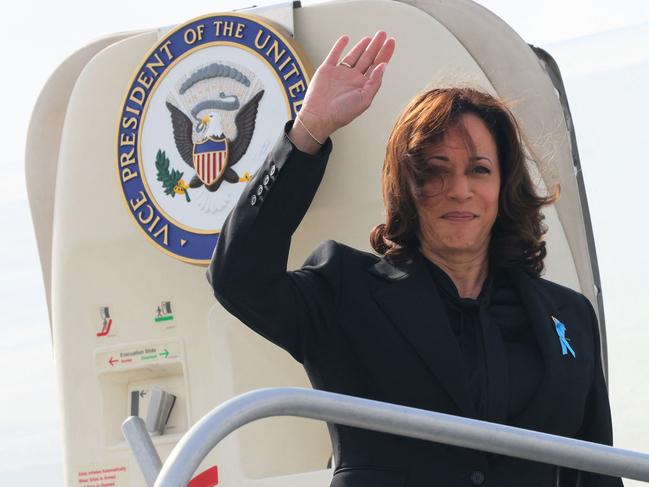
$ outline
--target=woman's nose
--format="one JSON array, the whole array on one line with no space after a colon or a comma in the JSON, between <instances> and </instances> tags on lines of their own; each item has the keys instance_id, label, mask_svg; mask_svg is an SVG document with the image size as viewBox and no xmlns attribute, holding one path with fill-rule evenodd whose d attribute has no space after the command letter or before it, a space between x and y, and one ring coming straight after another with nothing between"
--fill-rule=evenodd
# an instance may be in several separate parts
<instances>
[{"instance_id":1,"label":"woman's nose","mask_svg":"<svg viewBox=\"0 0 649 487\"><path fill-rule=\"evenodd\" d=\"M447 178L446 184L446 193L449 198L462 201L469 198L473 195L469 178L464 174L457 174Z\"/></svg>"}]
</instances>

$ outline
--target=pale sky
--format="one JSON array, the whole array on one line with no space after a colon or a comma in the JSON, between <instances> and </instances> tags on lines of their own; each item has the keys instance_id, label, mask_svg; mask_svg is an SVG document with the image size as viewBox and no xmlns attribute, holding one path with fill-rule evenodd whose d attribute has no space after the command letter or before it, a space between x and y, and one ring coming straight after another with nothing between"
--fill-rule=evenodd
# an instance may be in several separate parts
<instances>
[{"instance_id":1,"label":"pale sky","mask_svg":"<svg viewBox=\"0 0 649 487\"><path fill-rule=\"evenodd\" d=\"M643 419L642 405L632 402L637 395L649 396L649 386L626 379L649 374L649 365L644 365L643 353L649 344L649 333L644 331L649 312L634 309L642 301L649 261L645 250L649 229L647 225L644 177L648 161L643 145L647 139L645 115L649 110L649 54L649 3L645 0L546 0L542 2L522 0L483 0L479 2L510 24L527 42L547 48L556 58L564 76L574 119L591 208L603 282L609 338L612 407ZM120 31L154 28L182 22L199 15L249 6L250 2L234 1L136 2L120 0L109 2L35 2L11 0L3 4L3 27L0 33L4 67L0 80L3 107L1 172L5 181L0 192L0 220L5 236L1 241L0 306L6 313L3 325L4 339L0 344L0 382L3 392L0 420L0 486L63 485L61 436L54 364L44 293L24 184L24 148L28 121L38 93L53 70L73 51L100 37ZM618 446L649 450L649 442L641 443L649 428L649 419L642 428L627 427L620 418L616 432Z\"/></svg>"}]
</instances>

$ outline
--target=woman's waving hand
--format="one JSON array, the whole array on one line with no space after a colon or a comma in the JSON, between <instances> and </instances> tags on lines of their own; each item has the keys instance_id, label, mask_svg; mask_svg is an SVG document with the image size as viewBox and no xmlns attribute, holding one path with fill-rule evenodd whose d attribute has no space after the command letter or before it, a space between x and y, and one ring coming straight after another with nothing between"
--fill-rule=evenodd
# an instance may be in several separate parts
<instances>
[{"instance_id":1,"label":"woman's waving hand","mask_svg":"<svg viewBox=\"0 0 649 487\"><path fill-rule=\"evenodd\" d=\"M324 62L318 67L310 84L303 105L288 136L298 147L306 152L315 153L330 134L351 122L368 108L380 87L384 70L395 49L395 39L387 37L385 31L378 31L373 38L367 37L362 39L341 59L342 54L349 41L349 36L343 35L334 44Z\"/></svg>"}]
</instances>

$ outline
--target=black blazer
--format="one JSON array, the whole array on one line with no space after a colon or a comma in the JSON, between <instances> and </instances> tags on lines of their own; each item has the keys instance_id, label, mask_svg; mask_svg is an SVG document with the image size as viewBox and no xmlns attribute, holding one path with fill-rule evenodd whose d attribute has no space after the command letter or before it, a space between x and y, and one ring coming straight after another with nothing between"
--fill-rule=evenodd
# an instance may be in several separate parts
<instances>
[{"instance_id":1,"label":"black blazer","mask_svg":"<svg viewBox=\"0 0 649 487\"><path fill-rule=\"evenodd\" d=\"M315 157L298 151L284 133L248 186L224 225L207 275L216 297L226 309L258 333L289 352L297 360L302 363L314 388L468 417L476 417L467 384L460 375L461 355L432 278L420 258L396 267L384 259L331 241L321 244L298 271L286 272L290 238L307 210L321 180L332 145L330 139ZM523 412L512 418L494 418L514 426L607 444L612 444L610 409L601 364L597 322L592 307L583 294L513 269L510 279L527 313L542 354L545 371L537 391ZM567 470L534 462L331 424L329 429L337 465L331 487L508 486L621 486L621 479ZM577 356L563 355L551 316L564 322ZM490 401L507 401L506 392L499 391L497 386L490 389Z\"/></svg>"}]
</instances>

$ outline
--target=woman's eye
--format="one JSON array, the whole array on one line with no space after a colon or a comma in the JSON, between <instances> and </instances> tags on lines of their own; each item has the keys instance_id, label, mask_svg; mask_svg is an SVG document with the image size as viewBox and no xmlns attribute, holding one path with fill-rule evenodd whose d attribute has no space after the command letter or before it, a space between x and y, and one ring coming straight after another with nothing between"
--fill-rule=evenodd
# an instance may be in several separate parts
<instances>
[{"instance_id":1,"label":"woman's eye","mask_svg":"<svg viewBox=\"0 0 649 487\"><path fill-rule=\"evenodd\" d=\"M473 167L473 172L479 174L489 174L491 173L491 169L485 166L480 165Z\"/></svg>"},{"instance_id":2,"label":"woman's eye","mask_svg":"<svg viewBox=\"0 0 649 487\"><path fill-rule=\"evenodd\" d=\"M449 170L446 167L438 165L428 165L426 169L426 172L429 177L433 176L434 177L444 176L448 174L449 174Z\"/></svg>"}]
</instances>

